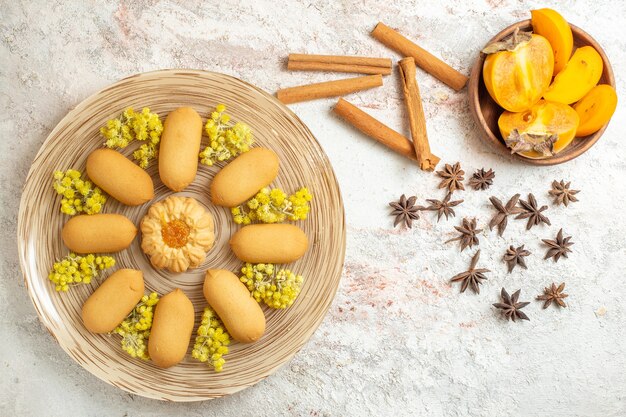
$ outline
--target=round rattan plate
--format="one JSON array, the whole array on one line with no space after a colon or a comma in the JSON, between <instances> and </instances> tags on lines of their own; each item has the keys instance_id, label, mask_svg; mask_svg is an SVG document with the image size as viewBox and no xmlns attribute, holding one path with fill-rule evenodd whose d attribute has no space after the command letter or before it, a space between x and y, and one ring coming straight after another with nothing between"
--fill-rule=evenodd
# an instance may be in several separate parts
<instances>
[{"instance_id":1,"label":"round rattan plate","mask_svg":"<svg viewBox=\"0 0 626 417\"><path fill-rule=\"evenodd\" d=\"M193 401L210 399L234 393L262 380L295 355L321 323L337 290L345 254L345 229L343 204L334 173L325 153L306 126L287 108L271 96L251 85L226 75L196 70L165 70L136 75L120 81L88 98L67 114L44 142L31 167L22 196L18 222L18 243L20 260L29 294L43 323L65 351L83 367L101 379L133 394L170 401ZM273 184L290 193L305 185L314 193L309 220L298 222L309 238L310 246L305 256L287 267L306 278L302 291L293 306L285 310L264 309L268 328L262 339L253 344L233 343L223 372L218 373L187 355L183 362L169 369L160 369L150 362L132 358L121 349L119 336L90 334L84 327L80 317L82 304L99 283L76 286L66 293L56 293L46 276L54 261L68 254L59 233L68 217L59 212L60 200L51 187L53 170L74 168L84 172L86 159L91 151L103 145L98 128L130 106L138 109L147 106L164 118L169 111L181 106L191 106L204 118L219 103L225 104L233 119L251 125L257 145L270 148L278 154L281 162L279 175ZM144 272L146 291L155 291L162 295L178 287L184 290L194 304L196 312L196 327L206 302L202 294L203 273L210 268L228 269L236 273L241 265L229 249L228 239L240 227L233 223L229 210L211 205L208 192L210 181L222 166L207 167L200 165L195 181L179 195L193 196L214 215L216 227L216 243L198 269L180 275L154 269L140 248L140 236L126 250L114 255L117 261L116 267L140 269ZM127 207L109 197L103 212L124 214L137 225L152 203L136 207ZM147 170L155 183L155 202L174 194L159 181L157 164L153 162ZM134 147L130 146L122 152L130 156Z\"/></svg>"}]
</instances>

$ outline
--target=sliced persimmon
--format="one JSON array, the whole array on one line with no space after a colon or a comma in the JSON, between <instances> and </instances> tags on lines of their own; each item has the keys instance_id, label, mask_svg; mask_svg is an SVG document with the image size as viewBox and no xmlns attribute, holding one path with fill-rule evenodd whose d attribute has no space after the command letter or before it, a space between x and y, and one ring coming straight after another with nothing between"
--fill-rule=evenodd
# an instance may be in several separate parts
<instances>
[{"instance_id":1,"label":"sliced persimmon","mask_svg":"<svg viewBox=\"0 0 626 417\"><path fill-rule=\"evenodd\" d=\"M603 70L603 60L599 53L591 46L585 46L577 49L563 70L557 74L552 83L543 96L546 100L560 103L569 104L576 102L586 95L600 80Z\"/></svg>"},{"instance_id":2,"label":"sliced persimmon","mask_svg":"<svg viewBox=\"0 0 626 417\"><path fill-rule=\"evenodd\" d=\"M533 32L546 38L551 45L554 55L554 68L553 73L556 75L565 67L571 56L573 48L573 35L569 24L559 13L554 10L547 8L531 11Z\"/></svg>"},{"instance_id":3,"label":"sliced persimmon","mask_svg":"<svg viewBox=\"0 0 626 417\"><path fill-rule=\"evenodd\" d=\"M556 139L549 148L555 155L571 143L575 136L579 122L579 116L571 106L560 103L550 102L541 100L525 112L503 112L498 121L498 125L503 138L511 146L509 142L519 137L531 139L537 139L537 144L540 144L542 137L546 140L552 138ZM519 152L523 156L533 159L542 159L549 155L530 149Z\"/></svg>"},{"instance_id":4,"label":"sliced persimmon","mask_svg":"<svg viewBox=\"0 0 626 417\"><path fill-rule=\"evenodd\" d=\"M615 90L612 86L605 84L600 84L591 89L584 97L573 106L579 117L580 121L576 134L579 137L587 136L600 130L610 119L616 110L617 102L617 95Z\"/></svg>"},{"instance_id":5,"label":"sliced persimmon","mask_svg":"<svg viewBox=\"0 0 626 417\"><path fill-rule=\"evenodd\" d=\"M526 34L519 40L498 42L504 50L497 50L499 45L492 49L488 46L484 51L497 51L489 54L485 60L483 68L483 77L487 90L496 103L508 111L517 112L528 110L540 99L550 83L552 77L554 64L554 56L550 44L547 39L542 36L533 34Z\"/></svg>"}]
</instances>

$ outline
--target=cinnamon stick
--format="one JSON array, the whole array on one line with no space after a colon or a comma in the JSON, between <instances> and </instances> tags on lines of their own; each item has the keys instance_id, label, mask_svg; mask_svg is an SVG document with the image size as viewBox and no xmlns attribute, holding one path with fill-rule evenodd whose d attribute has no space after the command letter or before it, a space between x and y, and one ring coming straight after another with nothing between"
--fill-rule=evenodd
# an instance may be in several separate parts
<instances>
[{"instance_id":1,"label":"cinnamon stick","mask_svg":"<svg viewBox=\"0 0 626 417\"><path fill-rule=\"evenodd\" d=\"M319 71L353 73L389 75L391 72L391 67L368 66L362 65L343 64L319 62L297 61L293 61L289 60L287 66L288 70Z\"/></svg>"},{"instance_id":2,"label":"cinnamon stick","mask_svg":"<svg viewBox=\"0 0 626 417\"><path fill-rule=\"evenodd\" d=\"M401 155L416 161L417 159L413 145L410 140L387 126L342 98L340 98L332 111L360 131Z\"/></svg>"},{"instance_id":3,"label":"cinnamon stick","mask_svg":"<svg viewBox=\"0 0 626 417\"><path fill-rule=\"evenodd\" d=\"M413 144L419 165L422 170L433 171L440 160L441 159L431 153L427 134L425 118L418 85L416 81L416 68L414 59L410 56L401 60L398 67L401 75L406 107L409 117L410 128Z\"/></svg>"},{"instance_id":4,"label":"cinnamon stick","mask_svg":"<svg viewBox=\"0 0 626 417\"><path fill-rule=\"evenodd\" d=\"M467 82L468 78L441 60L408 39L396 31L385 25L380 21L371 33L371 35L387 46L399 52L405 56L414 58L416 64L425 71L432 75L452 88L457 91L463 88Z\"/></svg>"},{"instance_id":5,"label":"cinnamon stick","mask_svg":"<svg viewBox=\"0 0 626 417\"><path fill-rule=\"evenodd\" d=\"M355 73L387 75L391 73L392 63L391 59L354 56L322 55L305 54L290 54L288 60L288 70L295 70L332 71Z\"/></svg>"},{"instance_id":6,"label":"cinnamon stick","mask_svg":"<svg viewBox=\"0 0 626 417\"><path fill-rule=\"evenodd\" d=\"M379 74L319 83L287 88L277 91L276 96L283 103L287 104L327 97L340 96L354 92L381 86L383 85L382 75Z\"/></svg>"},{"instance_id":7,"label":"cinnamon stick","mask_svg":"<svg viewBox=\"0 0 626 417\"><path fill-rule=\"evenodd\" d=\"M310 54L289 54L288 60L292 62L315 62L333 64L339 64L352 65L367 66L392 68L392 60L385 58L375 58L355 56L320 55Z\"/></svg>"}]
</instances>

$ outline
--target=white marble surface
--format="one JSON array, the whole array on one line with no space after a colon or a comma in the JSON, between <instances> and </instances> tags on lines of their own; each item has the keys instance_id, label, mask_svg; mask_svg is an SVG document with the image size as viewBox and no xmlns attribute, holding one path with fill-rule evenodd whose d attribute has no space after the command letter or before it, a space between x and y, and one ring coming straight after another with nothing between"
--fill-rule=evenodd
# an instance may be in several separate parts
<instances>
[{"instance_id":1,"label":"white marble surface","mask_svg":"<svg viewBox=\"0 0 626 417\"><path fill-rule=\"evenodd\" d=\"M333 163L344 197L348 227L347 254L341 287L326 319L306 347L274 376L232 397L203 403L167 404L130 395L98 380L69 358L42 327L26 293L18 263L15 236L20 192L32 159L46 136L67 111L98 89L130 74L162 68L199 68L232 74L272 92L280 87L344 77L338 74L286 73L283 60L289 52L398 56L368 36L378 19L401 29L415 41L467 74L478 49L503 26L527 17L529 8L556 6L570 21L591 33L605 48L615 70L621 103L626 99L625 1L582 1L457 0L376 2L372 1L225 1L218 2L137 0L120 2L3 0L0 6L0 337L0 416L102 416L213 415L217 416L280 415L315 416L417 415L448 416L626 416L625 243L624 203L626 199L624 128L625 109L622 103L603 139L581 158L558 167L536 168L516 164L484 147L471 120L466 92L455 93L426 74L419 75L433 151L449 163L460 160L467 172L484 166L496 169L496 182L489 192L464 191L456 219L436 223L431 215L423 216L412 230L393 229L387 203L403 193L416 194L420 200L443 197L435 178L348 127L330 114L333 98L290 106L315 133ZM462 294L447 279L466 267L471 254L443 244L463 216L476 216L483 227L492 213L486 198L493 194L502 198L534 191L541 203L547 203L551 180L565 178L581 190L580 202L566 209L550 205L551 227L537 227L526 233L522 222L513 221L503 239L487 231L481 232L482 265L493 270L480 295ZM522 289L522 299L530 301L550 282L566 280L569 308L541 310L541 303L533 302L525 309L532 321L509 324L498 317L490 303L498 301L499 288ZM350 96L350 100L402 132L408 131L396 74L385 79L385 87ZM552 237L562 225L576 242L571 258L555 264L542 260L541 238ZM500 256L509 244L524 244L533 252L527 270L507 274Z\"/></svg>"}]
</instances>

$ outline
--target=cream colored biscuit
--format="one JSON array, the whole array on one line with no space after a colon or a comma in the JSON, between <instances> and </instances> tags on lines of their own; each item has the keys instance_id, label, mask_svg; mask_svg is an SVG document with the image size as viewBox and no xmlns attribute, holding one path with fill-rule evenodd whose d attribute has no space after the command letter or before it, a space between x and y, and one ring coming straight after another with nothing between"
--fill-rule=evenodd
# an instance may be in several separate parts
<instances>
[{"instance_id":1,"label":"cream colored biscuit","mask_svg":"<svg viewBox=\"0 0 626 417\"><path fill-rule=\"evenodd\" d=\"M196 268L204 261L208 250L213 246L215 236L213 217L201 204L191 197L170 196L164 200L153 204L141 222L140 228L142 232L142 249L150 258L152 265L158 268L166 268L173 272L183 272L190 268Z\"/></svg>"}]
</instances>

